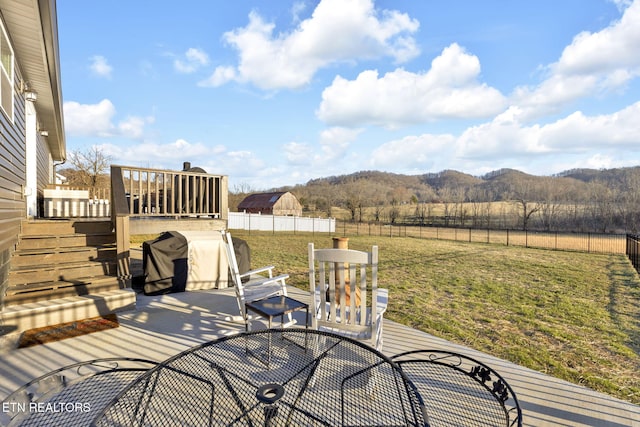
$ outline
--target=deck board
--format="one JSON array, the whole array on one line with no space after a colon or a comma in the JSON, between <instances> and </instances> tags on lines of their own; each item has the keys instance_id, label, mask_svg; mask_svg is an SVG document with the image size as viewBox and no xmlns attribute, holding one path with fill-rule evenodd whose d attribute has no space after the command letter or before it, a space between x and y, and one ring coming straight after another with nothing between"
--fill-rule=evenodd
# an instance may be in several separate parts
<instances>
[{"instance_id":1,"label":"deck board","mask_svg":"<svg viewBox=\"0 0 640 427\"><path fill-rule=\"evenodd\" d=\"M34 378L52 370L75 362L104 357L137 357L161 361L186 349L219 337L244 331L244 325L234 320L238 310L232 289L196 291L150 297L138 294L137 310L117 314L121 327L105 331L19 350L12 349L12 341L17 338L9 335L0 338L0 400L14 389ZM640 407L540 373L390 321L384 320L384 354L389 355L420 348L444 349L460 352L483 361L501 374L515 390L522 406L525 426L640 426ZM309 295L299 289L290 289L290 296L303 301ZM254 329L266 326L261 320L255 320ZM304 312L295 312L294 317L304 316ZM302 318L298 318L299 324L303 324Z\"/></svg>"}]
</instances>

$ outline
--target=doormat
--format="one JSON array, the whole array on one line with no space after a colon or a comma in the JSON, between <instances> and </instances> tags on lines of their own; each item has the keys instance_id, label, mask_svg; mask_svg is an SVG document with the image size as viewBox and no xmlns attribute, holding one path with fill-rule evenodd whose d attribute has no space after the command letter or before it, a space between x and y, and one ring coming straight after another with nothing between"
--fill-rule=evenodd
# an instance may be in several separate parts
<instances>
[{"instance_id":1,"label":"doormat","mask_svg":"<svg viewBox=\"0 0 640 427\"><path fill-rule=\"evenodd\" d=\"M74 337L118 327L119 323L116 314L108 314L108 315L70 322L28 330L23 333L18 344L18 348L24 348Z\"/></svg>"}]
</instances>

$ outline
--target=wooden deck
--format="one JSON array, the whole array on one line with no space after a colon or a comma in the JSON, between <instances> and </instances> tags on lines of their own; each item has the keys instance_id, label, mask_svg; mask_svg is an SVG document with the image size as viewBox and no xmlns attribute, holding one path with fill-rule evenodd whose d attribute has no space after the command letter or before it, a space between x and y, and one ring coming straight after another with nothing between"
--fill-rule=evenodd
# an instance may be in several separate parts
<instances>
[{"instance_id":1,"label":"wooden deck","mask_svg":"<svg viewBox=\"0 0 640 427\"><path fill-rule=\"evenodd\" d=\"M16 388L36 377L55 369L75 362L104 357L137 357L160 361L195 345L244 330L244 324L232 320L239 313L232 289L209 291L196 291L152 297L138 295L137 310L117 314L121 327L114 329L34 347L17 350L11 345L16 336L0 336L0 401ZM384 321L384 353L388 355L419 348L446 349L466 354L485 362L501 373L514 389L520 401L524 415L524 426L640 426L640 407L493 357L390 321ZM292 289L290 295L301 300L309 297L303 291ZM255 321L254 328L266 327L259 321ZM296 312L295 316L304 316L304 312Z\"/></svg>"}]
</instances>

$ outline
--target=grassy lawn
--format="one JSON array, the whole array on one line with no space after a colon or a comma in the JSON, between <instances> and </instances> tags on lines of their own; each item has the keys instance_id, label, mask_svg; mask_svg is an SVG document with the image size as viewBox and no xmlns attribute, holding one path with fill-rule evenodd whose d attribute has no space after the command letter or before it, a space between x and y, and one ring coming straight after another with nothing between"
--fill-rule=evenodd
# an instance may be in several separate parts
<instances>
[{"instance_id":1,"label":"grassy lawn","mask_svg":"<svg viewBox=\"0 0 640 427\"><path fill-rule=\"evenodd\" d=\"M350 237L349 248L366 250L376 243L380 249L379 286L390 289L390 303L386 318L571 382L577 383L634 403L640 403L640 280L624 255L603 255L530 249L506 246L394 237ZM307 244L312 241L318 247L332 247L331 236L323 235L234 231L232 235L247 240L252 250L252 266L275 265L278 272L292 275L288 284L308 289Z\"/></svg>"}]
</instances>

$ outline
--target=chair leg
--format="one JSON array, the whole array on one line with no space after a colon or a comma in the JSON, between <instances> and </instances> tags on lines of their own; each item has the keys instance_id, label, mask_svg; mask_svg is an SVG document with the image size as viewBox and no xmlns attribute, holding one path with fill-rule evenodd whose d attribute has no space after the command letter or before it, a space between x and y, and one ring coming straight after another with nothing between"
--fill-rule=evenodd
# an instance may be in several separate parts
<instances>
[{"instance_id":1,"label":"chair leg","mask_svg":"<svg viewBox=\"0 0 640 427\"><path fill-rule=\"evenodd\" d=\"M245 324L245 330L246 332L250 332L251 330L251 326L250 317L247 310L245 309L243 316Z\"/></svg>"}]
</instances>

